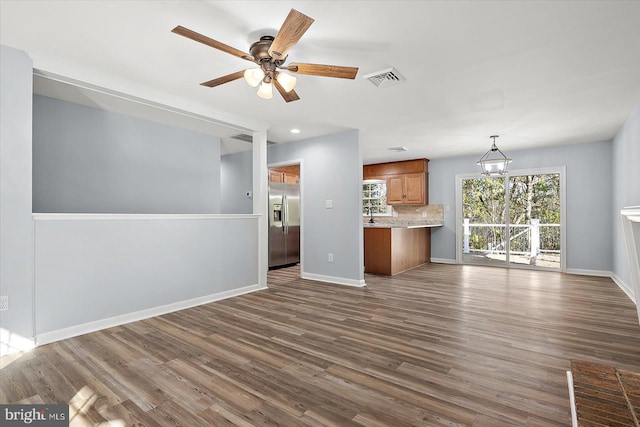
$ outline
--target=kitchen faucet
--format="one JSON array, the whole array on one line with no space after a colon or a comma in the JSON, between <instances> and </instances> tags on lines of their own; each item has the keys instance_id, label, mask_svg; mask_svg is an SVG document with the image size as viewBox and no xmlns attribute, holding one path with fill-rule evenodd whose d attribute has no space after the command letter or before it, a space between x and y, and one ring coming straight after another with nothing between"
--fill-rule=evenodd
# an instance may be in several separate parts
<instances>
[{"instance_id":1,"label":"kitchen faucet","mask_svg":"<svg viewBox=\"0 0 640 427\"><path fill-rule=\"evenodd\" d=\"M370 216L370 220L368 222L373 224L374 222L373 213L371 207L368 207L368 212Z\"/></svg>"}]
</instances>

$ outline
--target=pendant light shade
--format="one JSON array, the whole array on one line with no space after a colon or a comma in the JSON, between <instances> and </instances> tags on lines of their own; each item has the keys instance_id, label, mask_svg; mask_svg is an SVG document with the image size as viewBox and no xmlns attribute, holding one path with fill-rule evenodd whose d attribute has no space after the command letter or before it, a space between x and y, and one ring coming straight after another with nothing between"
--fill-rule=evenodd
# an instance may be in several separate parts
<instances>
[{"instance_id":1,"label":"pendant light shade","mask_svg":"<svg viewBox=\"0 0 640 427\"><path fill-rule=\"evenodd\" d=\"M264 99L271 99L273 95L273 85L272 83L268 83L262 82L257 92L258 96Z\"/></svg>"},{"instance_id":2,"label":"pendant light shade","mask_svg":"<svg viewBox=\"0 0 640 427\"><path fill-rule=\"evenodd\" d=\"M500 137L497 135L489 137L493 139L492 147L490 149L477 163L482 169L481 173L486 176L505 175L508 171L508 164L511 163L512 159L506 157L502 151L498 149L495 143L495 138Z\"/></svg>"},{"instance_id":3,"label":"pendant light shade","mask_svg":"<svg viewBox=\"0 0 640 427\"><path fill-rule=\"evenodd\" d=\"M297 82L297 78L289 74L282 72L278 72L276 78L279 84L284 88L285 92L289 92L294 89L295 86Z\"/></svg>"},{"instance_id":4,"label":"pendant light shade","mask_svg":"<svg viewBox=\"0 0 640 427\"><path fill-rule=\"evenodd\" d=\"M265 75L264 71L260 68L255 68L253 69L247 69L244 73L244 78L247 83L252 87L257 87L263 79Z\"/></svg>"}]
</instances>

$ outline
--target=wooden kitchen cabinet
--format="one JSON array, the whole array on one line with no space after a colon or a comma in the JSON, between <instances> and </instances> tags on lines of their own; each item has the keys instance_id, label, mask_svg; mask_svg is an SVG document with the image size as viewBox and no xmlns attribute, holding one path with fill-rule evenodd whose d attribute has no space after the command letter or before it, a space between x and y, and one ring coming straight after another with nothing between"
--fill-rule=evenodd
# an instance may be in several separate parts
<instances>
[{"instance_id":1,"label":"wooden kitchen cabinet","mask_svg":"<svg viewBox=\"0 0 640 427\"><path fill-rule=\"evenodd\" d=\"M285 172L284 181L285 183L290 184L299 184L299 177L300 176L287 174Z\"/></svg>"},{"instance_id":2,"label":"wooden kitchen cabinet","mask_svg":"<svg viewBox=\"0 0 640 427\"><path fill-rule=\"evenodd\" d=\"M407 270L429 262L431 257L431 239L430 228L375 228L364 227L364 247L365 273L388 275L394 275Z\"/></svg>"},{"instance_id":3,"label":"wooden kitchen cabinet","mask_svg":"<svg viewBox=\"0 0 640 427\"><path fill-rule=\"evenodd\" d=\"M413 160L366 165L363 168L363 179L378 179L382 178L386 180L387 188L387 203L391 205L424 205L428 204L428 159L416 159Z\"/></svg>"},{"instance_id":4,"label":"wooden kitchen cabinet","mask_svg":"<svg viewBox=\"0 0 640 427\"><path fill-rule=\"evenodd\" d=\"M410 174L405 174L404 178L405 190L405 197L404 204L417 204L421 205L428 204L426 181L427 177L427 173L412 173Z\"/></svg>"},{"instance_id":5,"label":"wooden kitchen cabinet","mask_svg":"<svg viewBox=\"0 0 640 427\"><path fill-rule=\"evenodd\" d=\"M387 203L391 205L400 204L410 204L423 205L428 204L426 190L426 173L408 173L410 174L393 175L387 177Z\"/></svg>"},{"instance_id":6,"label":"wooden kitchen cabinet","mask_svg":"<svg viewBox=\"0 0 640 427\"><path fill-rule=\"evenodd\" d=\"M392 175L386 177L387 189L387 202L389 205L402 204L404 200L404 186L404 175Z\"/></svg>"},{"instance_id":7,"label":"wooden kitchen cabinet","mask_svg":"<svg viewBox=\"0 0 640 427\"><path fill-rule=\"evenodd\" d=\"M288 165L290 166L275 167L269 169L269 182L277 182L291 184L299 184L300 180L300 165Z\"/></svg>"},{"instance_id":8,"label":"wooden kitchen cabinet","mask_svg":"<svg viewBox=\"0 0 640 427\"><path fill-rule=\"evenodd\" d=\"M269 181L272 182L277 182L281 183L284 182L284 174L281 172L269 170Z\"/></svg>"}]
</instances>

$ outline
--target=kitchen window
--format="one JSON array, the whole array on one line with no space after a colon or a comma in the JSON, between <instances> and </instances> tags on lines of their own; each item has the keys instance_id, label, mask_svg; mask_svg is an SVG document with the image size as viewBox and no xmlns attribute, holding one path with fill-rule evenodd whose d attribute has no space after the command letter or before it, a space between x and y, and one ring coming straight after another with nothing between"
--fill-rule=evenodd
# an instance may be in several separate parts
<instances>
[{"instance_id":1,"label":"kitchen window","mask_svg":"<svg viewBox=\"0 0 640 427\"><path fill-rule=\"evenodd\" d=\"M387 206L387 194L386 181L382 180L365 180L363 183L363 215L368 215L372 214L376 216L386 216L391 215L391 206Z\"/></svg>"}]
</instances>

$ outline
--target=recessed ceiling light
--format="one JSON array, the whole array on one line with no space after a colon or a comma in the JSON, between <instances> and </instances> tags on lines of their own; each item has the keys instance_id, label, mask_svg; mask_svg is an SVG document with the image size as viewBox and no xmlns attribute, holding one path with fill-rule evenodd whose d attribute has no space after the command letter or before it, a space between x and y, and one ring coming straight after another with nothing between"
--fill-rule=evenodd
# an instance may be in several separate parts
<instances>
[{"instance_id":1,"label":"recessed ceiling light","mask_svg":"<svg viewBox=\"0 0 640 427\"><path fill-rule=\"evenodd\" d=\"M402 146L397 146L399 147L391 147L387 149L394 152L404 152L409 150L407 148Z\"/></svg>"},{"instance_id":2,"label":"recessed ceiling light","mask_svg":"<svg viewBox=\"0 0 640 427\"><path fill-rule=\"evenodd\" d=\"M290 133L297 134L299 134L301 132L300 129L294 128L290 130Z\"/></svg>"}]
</instances>

